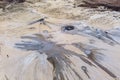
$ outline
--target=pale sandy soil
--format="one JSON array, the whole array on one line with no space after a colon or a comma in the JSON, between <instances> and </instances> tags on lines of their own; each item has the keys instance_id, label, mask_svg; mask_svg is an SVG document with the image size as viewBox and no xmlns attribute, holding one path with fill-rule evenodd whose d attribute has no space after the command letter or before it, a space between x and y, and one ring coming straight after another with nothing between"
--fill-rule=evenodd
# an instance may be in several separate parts
<instances>
[{"instance_id":1,"label":"pale sandy soil","mask_svg":"<svg viewBox=\"0 0 120 80\"><path fill-rule=\"evenodd\" d=\"M81 7L73 8L73 3L65 1L57 0L59 1L51 1L44 2L39 2L34 4L26 3L17 5L14 8L10 9L6 12L0 12L0 69L0 80L120 80L120 44L119 46L120 40L120 30L119 32L120 24L120 12L112 11L108 10L104 11L101 11L97 9L85 8ZM31 25L27 25L31 22L39 19L45 17L49 17L45 20L47 25L36 23ZM72 25L76 28L71 31L67 31L63 30L65 25ZM104 30L108 31L110 38L105 36ZM103 32L103 34L98 32L93 31L96 29L101 29ZM98 38L95 36L102 35L102 37ZM86 27L90 27L91 29L83 29ZM86 72L81 68L87 68ZM25 36L24 39L20 37Z\"/></svg>"}]
</instances>

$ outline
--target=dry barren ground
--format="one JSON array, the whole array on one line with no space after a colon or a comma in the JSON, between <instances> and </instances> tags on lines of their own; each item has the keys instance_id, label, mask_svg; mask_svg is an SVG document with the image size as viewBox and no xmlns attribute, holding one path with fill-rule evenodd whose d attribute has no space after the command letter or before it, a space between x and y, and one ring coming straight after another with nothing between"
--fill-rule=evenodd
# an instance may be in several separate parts
<instances>
[{"instance_id":1,"label":"dry barren ground","mask_svg":"<svg viewBox=\"0 0 120 80\"><path fill-rule=\"evenodd\" d=\"M120 80L120 24L120 12L110 10L102 9L102 10L98 8L96 9L84 7L78 7L74 8L72 1L70 2L59 0L55 1L51 0L46 2L39 2L32 4L27 2L20 4L16 5L12 8L9 9L5 12L0 11L0 80ZM41 21L41 25L39 22L34 24L28 24L45 17L48 17L43 21Z\"/></svg>"}]
</instances>

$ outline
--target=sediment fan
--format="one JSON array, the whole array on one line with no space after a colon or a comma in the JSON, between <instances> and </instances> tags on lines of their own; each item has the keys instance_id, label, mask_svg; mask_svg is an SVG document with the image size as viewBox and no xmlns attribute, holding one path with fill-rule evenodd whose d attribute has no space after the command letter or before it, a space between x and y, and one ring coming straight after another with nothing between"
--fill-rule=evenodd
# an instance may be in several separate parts
<instances>
[{"instance_id":1,"label":"sediment fan","mask_svg":"<svg viewBox=\"0 0 120 80\"><path fill-rule=\"evenodd\" d=\"M26 56L21 58L23 62L19 62L20 67L21 65L20 71L17 72L18 76L16 76L17 80L29 80L27 79L34 80L81 80L119 80L120 74L120 65L119 60L120 62L120 56L118 51L117 53L117 48L118 50L120 46L119 44L120 42L116 40L119 39L120 39L120 36L114 34L119 33L119 29L114 29L109 31L105 31L98 29L93 28L88 26L85 26L80 23L81 24L70 24L68 25L56 26L61 28L60 30L59 36L58 36L57 32L59 32L59 31L53 32L58 37L61 37L61 41L63 36L64 38L65 36L65 34L71 35L71 36L75 35L79 35L76 37L83 37L88 39L88 40L92 39L95 41L91 44L82 42L82 41L70 44L58 44L55 42L51 40L47 40L45 35L41 34L36 34L29 36L22 36L22 42L18 43L16 43L16 48L27 51L34 51L34 53L29 54ZM65 49L64 46L72 46L80 50L81 51L77 53L71 50ZM51 26L51 29L57 27L53 25L50 25L49 27ZM101 47L100 45L101 43Z\"/></svg>"}]
</instances>

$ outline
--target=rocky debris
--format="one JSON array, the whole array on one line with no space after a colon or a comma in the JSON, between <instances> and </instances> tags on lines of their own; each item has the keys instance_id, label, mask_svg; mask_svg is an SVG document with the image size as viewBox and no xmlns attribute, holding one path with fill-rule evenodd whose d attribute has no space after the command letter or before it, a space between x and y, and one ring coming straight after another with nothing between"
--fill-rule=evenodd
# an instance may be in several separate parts
<instances>
[{"instance_id":1,"label":"rocky debris","mask_svg":"<svg viewBox=\"0 0 120 80\"><path fill-rule=\"evenodd\" d=\"M120 8L120 1L118 0L75 0L75 5L79 6L83 6L94 7L101 6L105 6L109 8L116 9L116 10Z\"/></svg>"},{"instance_id":2,"label":"rocky debris","mask_svg":"<svg viewBox=\"0 0 120 80\"><path fill-rule=\"evenodd\" d=\"M11 7L17 3L21 3L25 1L26 0L1 0L0 3L0 8L2 8L4 12L7 8Z\"/></svg>"},{"instance_id":3,"label":"rocky debris","mask_svg":"<svg viewBox=\"0 0 120 80\"><path fill-rule=\"evenodd\" d=\"M3 1L11 3L12 2L16 2L21 3L19 2L24 2L26 0L1 0Z\"/></svg>"},{"instance_id":4,"label":"rocky debris","mask_svg":"<svg viewBox=\"0 0 120 80\"><path fill-rule=\"evenodd\" d=\"M0 1L0 8L4 9L2 10L5 11L5 8L8 4L8 2L6 2Z\"/></svg>"},{"instance_id":5,"label":"rocky debris","mask_svg":"<svg viewBox=\"0 0 120 80\"><path fill-rule=\"evenodd\" d=\"M33 3L42 2L46 2L48 0L25 0L26 2Z\"/></svg>"}]
</instances>

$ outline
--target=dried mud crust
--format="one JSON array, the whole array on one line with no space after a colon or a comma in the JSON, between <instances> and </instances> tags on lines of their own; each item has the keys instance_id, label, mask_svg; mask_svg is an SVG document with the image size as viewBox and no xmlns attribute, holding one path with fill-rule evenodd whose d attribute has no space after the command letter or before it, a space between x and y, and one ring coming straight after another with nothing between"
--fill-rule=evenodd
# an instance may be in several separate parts
<instances>
[{"instance_id":1,"label":"dried mud crust","mask_svg":"<svg viewBox=\"0 0 120 80\"><path fill-rule=\"evenodd\" d=\"M120 26L119 28L120 22L120 13L115 11L99 11L95 9L89 8L85 8L81 7L73 8L73 3L68 3L60 0L60 2L52 1L40 3L40 2L33 4L28 3L24 3L25 7L23 11L16 8L14 12L14 10L5 14L0 15L0 79L3 80L32 80L61 80L119 80L120 75L119 70L120 72L120 54L119 56L120 50L120 30ZM43 21L43 17L48 16L45 20L46 22L42 24L38 21Z\"/></svg>"}]
</instances>

